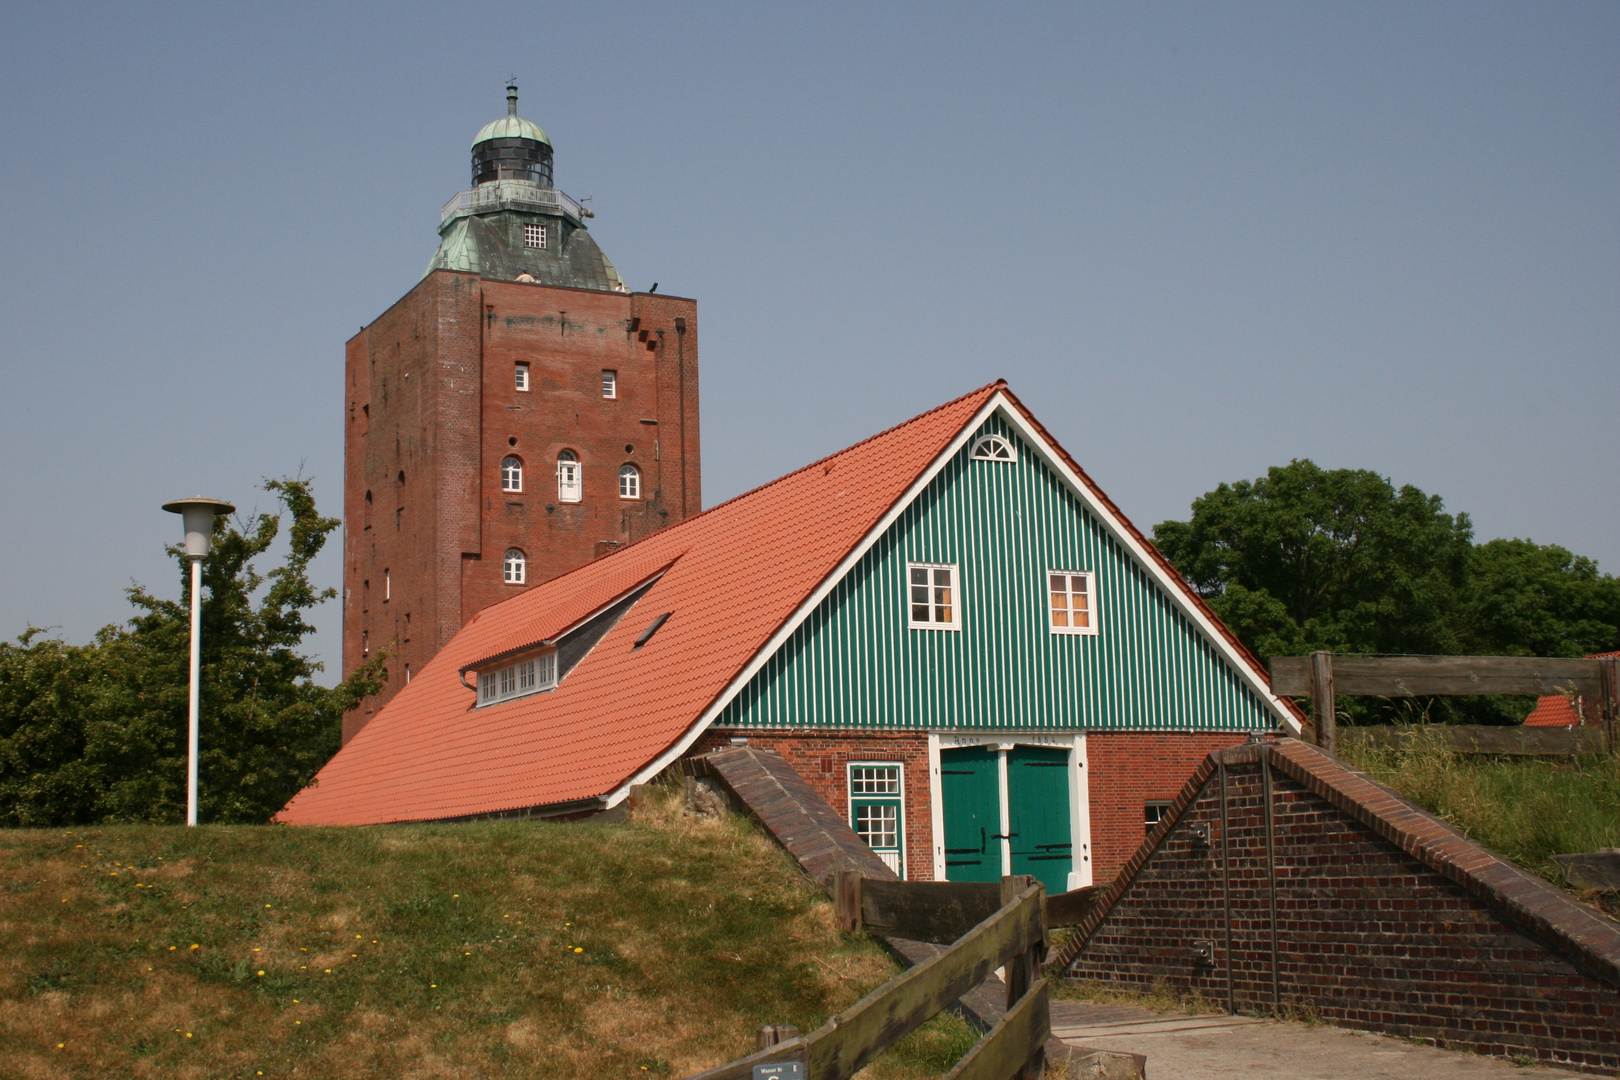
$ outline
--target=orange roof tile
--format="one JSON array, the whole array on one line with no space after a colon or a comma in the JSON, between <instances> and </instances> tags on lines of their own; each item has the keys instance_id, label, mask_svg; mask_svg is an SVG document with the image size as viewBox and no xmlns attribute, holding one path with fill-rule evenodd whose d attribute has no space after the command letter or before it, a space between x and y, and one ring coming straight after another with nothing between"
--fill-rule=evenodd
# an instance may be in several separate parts
<instances>
[{"instance_id":1,"label":"orange roof tile","mask_svg":"<svg viewBox=\"0 0 1620 1080\"><path fill-rule=\"evenodd\" d=\"M1548 727L1569 727L1583 724L1583 718L1576 710L1570 699L1562 695L1551 695L1539 698L1537 704L1524 721L1525 726ZM1620 651L1592 654L1591 658L1620 657Z\"/></svg>"},{"instance_id":2,"label":"orange roof tile","mask_svg":"<svg viewBox=\"0 0 1620 1080\"><path fill-rule=\"evenodd\" d=\"M611 793L680 740L742 669L1004 385L998 381L484 611L467 625L278 813L276 821L299 824L363 824L448 818L589 800ZM667 567L654 586L553 691L478 709L458 673L471 663L549 638ZM632 641L663 611L674 614L645 648L631 652Z\"/></svg>"}]
</instances>

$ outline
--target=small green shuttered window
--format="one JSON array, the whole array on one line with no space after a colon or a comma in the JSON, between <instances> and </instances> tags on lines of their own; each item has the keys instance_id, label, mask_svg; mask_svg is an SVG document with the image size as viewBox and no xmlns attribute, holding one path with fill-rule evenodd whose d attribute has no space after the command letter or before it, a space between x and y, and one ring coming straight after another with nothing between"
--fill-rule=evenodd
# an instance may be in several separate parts
<instances>
[{"instance_id":1,"label":"small green shuttered window","mask_svg":"<svg viewBox=\"0 0 1620 1080\"><path fill-rule=\"evenodd\" d=\"M849 765L850 820L852 828L897 875L905 877L903 847L904 819L901 768L898 764L871 763Z\"/></svg>"}]
</instances>

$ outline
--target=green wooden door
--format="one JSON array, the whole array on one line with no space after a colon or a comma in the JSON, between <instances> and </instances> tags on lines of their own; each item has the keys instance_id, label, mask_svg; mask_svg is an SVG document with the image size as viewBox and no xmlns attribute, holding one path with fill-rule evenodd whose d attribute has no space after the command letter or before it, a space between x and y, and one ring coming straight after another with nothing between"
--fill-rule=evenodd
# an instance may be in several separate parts
<instances>
[{"instance_id":1,"label":"green wooden door","mask_svg":"<svg viewBox=\"0 0 1620 1080\"><path fill-rule=\"evenodd\" d=\"M1072 867L1072 837L1070 825L1069 750L1060 748L1016 746L1008 754L1008 796L1010 825L1011 873L1035 875L1051 894L1067 891L1069 874Z\"/></svg>"},{"instance_id":2,"label":"green wooden door","mask_svg":"<svg viewBox=\"0 0 1620 1080\"><path fill-rule=\"evenodd\" d=\"M993 748L941 749L941 794L944 822L946 879L952 881L999 881L1002 874L1001 842L997 837L1000 831L999 769L997 755Z\"/></svg>"}]
</instances>

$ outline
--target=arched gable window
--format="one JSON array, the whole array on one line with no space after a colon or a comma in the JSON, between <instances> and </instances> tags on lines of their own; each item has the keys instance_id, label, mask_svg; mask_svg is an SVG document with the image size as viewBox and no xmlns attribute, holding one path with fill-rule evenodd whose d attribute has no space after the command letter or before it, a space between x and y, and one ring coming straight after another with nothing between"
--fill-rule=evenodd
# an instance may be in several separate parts
<instances>
[{"instance_id":1,"label":"arched gable window","mask_svg":"<svg viewBox=\"0 0 1620 1080\"><path fill-rule=\"evenodd\" d=\"M521 460L515 456L506 456L501 463L501 487L504 492L521 492L523 488L523 468Z\"/></svg>"},{"instance_id":2,"label":"arched gable window","mask_svg":"<svg viewBox=\"0 0 1620 1080\"><path fill-rule=\"evenodd\" d=\"M526 581L526 555L521 549L511 548L505 552L503 560L503 579L505 583L523 585Z\"/></svg>"},{"instance_id":3,"label":"arched gable window","mask_svg":"<svg viewBox=\"0 0 1620 1080\"><path fill-rule=\"evenodd\" d=\"M619 471L619 495L621 499L639 499L641 494L641 485L639 469L634 464L624 464Z\"/></svg>"},{"instance_id":4,"label":"arched gable window","mask_svg":"<svg viewBox=\"0 0 1620 1080\"><path fill-rule=\"evenodd\" d=\"M1011 462L1016 460L1016 452L1009 440L997 435L984 435L974 444L971 454L972 459Z\"/></svg>"},{"instance_id":5,"label":"arched gable window","mask_svg":"<svg viewBox=\"0 0 1620 1080\"><path fill-rule=\"evenodd\" d=\"M576 453L566 449L559 452L557 462L558 498L560 502L575 503L582 501L582 466Z\"/></svg>"}]
</instances>

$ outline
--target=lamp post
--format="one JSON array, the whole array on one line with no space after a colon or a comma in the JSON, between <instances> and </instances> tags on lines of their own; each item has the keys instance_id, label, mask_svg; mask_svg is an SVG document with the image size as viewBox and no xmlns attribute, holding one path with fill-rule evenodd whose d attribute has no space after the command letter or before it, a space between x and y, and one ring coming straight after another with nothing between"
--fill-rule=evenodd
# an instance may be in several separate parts
<instances>
[{"instance_id":1,"label":"lamp post","mask_svg":"<svg viewBox=\"0 0 1620 1080\"><path fill-rule=\"evenodd\" d=\"M164 504L162 508L166 511L182 515L185 535L185 554L191 565L190 610L190 664L187 826L197 825L200 698L200 592L202 563L210 548L214 517L234 512L235 506L219 500L195 497Z\"/></svg>"}]
</instances>

